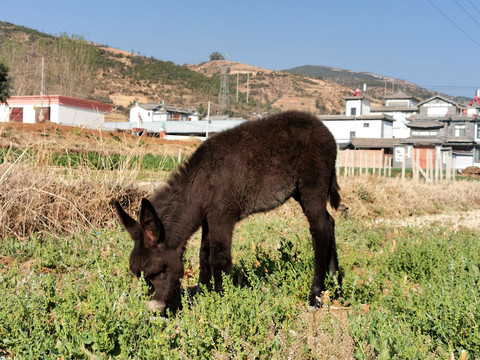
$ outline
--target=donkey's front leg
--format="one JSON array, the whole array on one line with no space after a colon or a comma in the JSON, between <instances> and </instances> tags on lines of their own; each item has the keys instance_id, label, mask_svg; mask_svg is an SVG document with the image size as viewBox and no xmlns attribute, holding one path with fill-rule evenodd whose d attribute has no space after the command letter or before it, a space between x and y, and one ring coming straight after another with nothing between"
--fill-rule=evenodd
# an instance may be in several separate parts
<instances>
[{"instance_id":1,"label":"donkey's front leg","mask_svg":"<svg viewBox=\"0 0 480 360\"><path fill-rule=\"evenodd\" d=\"M210 258L210 262L214 280L215 291L219 292L223 292L222 277L222 273L230 274L232 265L231 248L232 235L235 224L235 221L223 218L220 222L215 222L209 221Z\"/></svg>"},{"instance_id":2,"label":"donkey's front leg","mask_svg":"<svg viewBox=\"0 0 480 360\"><path fill-rule=\"evenodd\" d=\"M210 244L208 224L207 221L203 221L202 226L202 237L200 251L199 256L200 262L200 266L199 285L206 285L208 290L211 290L211 286L212 268L210 262Z\"/></svg>"}]
</instances>

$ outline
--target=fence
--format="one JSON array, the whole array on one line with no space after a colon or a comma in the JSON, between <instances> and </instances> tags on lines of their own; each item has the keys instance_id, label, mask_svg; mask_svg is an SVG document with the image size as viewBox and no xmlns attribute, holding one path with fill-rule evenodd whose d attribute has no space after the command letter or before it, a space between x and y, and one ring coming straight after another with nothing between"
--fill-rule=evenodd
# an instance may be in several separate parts
<instances>
[{"instance_id":1,"label":"fence","mask_svg":"<svg viewBox=\"0 0 480 360\"><path fill-rule=\"evenodd\" d=\"M455 181L456 177L456 173L455 160L452 156L451 152L445 152L440 156L435 156L434 150L427 150L423 168L420 164L420 154L418 149L414 149L411 154L411 166L407 169L406 165L407 161L406 157L403 158L401 169L396 168L392 168L392 154L385 154L383 150L348 150L338 151L336 166L338 174L343 176L372 175L390 177L394 176L401 177L403 182L407 176L417 181L423 178L426 182Z\"/></svg>"}]
</instances>

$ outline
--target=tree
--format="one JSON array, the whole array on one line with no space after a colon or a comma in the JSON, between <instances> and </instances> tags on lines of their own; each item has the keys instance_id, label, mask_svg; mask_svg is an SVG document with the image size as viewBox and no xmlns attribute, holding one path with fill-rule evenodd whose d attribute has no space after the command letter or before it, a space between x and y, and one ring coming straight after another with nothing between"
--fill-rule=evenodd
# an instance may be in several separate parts
<instances>
[{"instance_id":1,"label":"tree","mask_svg":"<svg viewBox=\"0 0 480 360\"><path fill-rule=\"evenodd\" d=\"M11 83L9 78L8 75L8 68L5 64L1 63L0 64L0 104L5 103L6 105L7 101L7 100L10 96L11 87Z\"/></svg>"},{"instance_id":2,"label":"tree","mask_svg":"<svg viewBox=\"0 0 480 360\"><path fill-rule=\"evenodd\" d=\"M45 58L44 79L46 93L85 98L92 94L96 69L97 49L80 36L63 34L59 36L47 38L40 38L33 42L26 42L20 37L13 36L4 39L0 47L0 62L3 61L7 65L11 79L11 92L17 95L38 95L42 89L42 76L41 57Z\"/></svg>"},{"instance_id":3,"label":"tree","mask_svg":"<svg viewBox=\"0 0 480 360\"><path fill-rule=\"evenodd\" d=\"M210 55L210 61L219 60L225 60L225 57L219 52L212 52Z\"/></svg>"}]
</instances>

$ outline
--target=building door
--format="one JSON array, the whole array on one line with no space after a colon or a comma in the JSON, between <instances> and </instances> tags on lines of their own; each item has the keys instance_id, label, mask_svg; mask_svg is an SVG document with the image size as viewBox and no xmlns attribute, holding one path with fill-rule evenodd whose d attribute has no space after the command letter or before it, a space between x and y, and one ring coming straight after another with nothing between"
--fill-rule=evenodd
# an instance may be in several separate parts
<instances>
[{"instance_id":1,"label":"building door","mask_svg":"<svg viewBox=\"0 0 480 360\"><path fill-rule=\"evenodd\" d=\"M10 121L13 122L23 122L23 108L12 108L10 115Z\"/></svg>"},{"instance_id":2,"label":"building door","mask_svg":"<svg viewBox=\"0 0 480 360\"><path fill-rule=\"evenodd\" d=\"M415 147L414 150L414 155L417 160L418 163L422 169L426 169L427 167L427 160L431 161L430 162L430 166L434 166L435 162L435 147L421 146L419 147ZM430 153L430 155L427 154Z\"/></svg>"},{"instance_id":3,"label":"building door","mask_svg":"<svg viewBox=\"0 0 480 360\"><path fill-rule=\"evenodd\" d=\"M35 112L35 122L37 123L47 121L51 120L50 119L50 107L36 107ZM41 115L43 115L43 120L41 120Z\"/></svg>"},{"instance_id":4,"label":"building door","mask_svg":"<svg viewBox=\"0 0 480 360\"><path fill-rule=\"evenodd\" d=\"M471 155L453 154L453 159L454 159L453 163L454 165L453 166L457 169L464 169L470 166L473 166L473 158Z\"/></svg>"}]
</instances>

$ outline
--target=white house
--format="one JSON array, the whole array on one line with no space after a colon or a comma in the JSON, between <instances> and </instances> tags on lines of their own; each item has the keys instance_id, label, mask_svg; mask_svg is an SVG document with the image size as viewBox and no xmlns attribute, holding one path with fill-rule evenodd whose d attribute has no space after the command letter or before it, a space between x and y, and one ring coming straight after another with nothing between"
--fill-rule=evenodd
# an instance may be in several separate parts
<instances>
[{"instance_id":1,"label":"white house","mask_svg":"<svg viewBox=\"0 0 480 360\"><path fill-rule=\"evenodd\" d=\"M136 127L143 128L147 125L155 122L172 121L198 121L200 116L197 110L194 108L187 109L164 104L164 101L159 103L137 103L130 108L129 121L131 125L136 124Z\"/></svg>"},{"instance_id":2,"label":"white house","mask_svg":"<svg viewBox=\"0 0 480 360\"><path fill-rule=\"evenodd\" d=\"M104 115L112 110L113 105L91 100L87 100L57 95L47 95L42 98L39 96L16 96L10 97L7 101L7 105L4 104L0 105L0 122L11 122L36 123L44 121L65 125L95 128L100 127L104 122Z\"/></svg>"}]
</instances>

